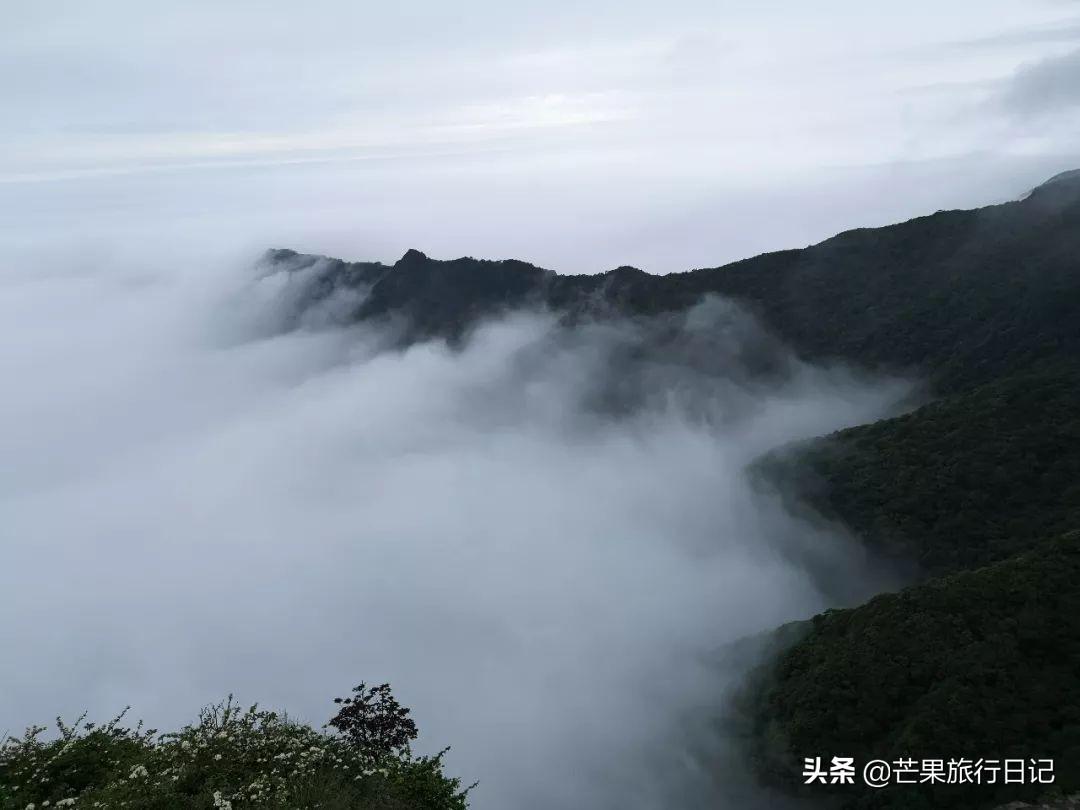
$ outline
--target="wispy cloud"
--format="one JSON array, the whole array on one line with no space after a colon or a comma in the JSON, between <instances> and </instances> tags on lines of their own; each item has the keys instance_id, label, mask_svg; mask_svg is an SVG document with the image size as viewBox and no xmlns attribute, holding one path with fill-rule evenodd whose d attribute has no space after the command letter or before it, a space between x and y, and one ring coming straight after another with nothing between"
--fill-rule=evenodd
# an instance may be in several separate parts
<instances>
[{"instance_id":1,"label":"wispy cloud","mask_svg":"<svg viewBox=\"0 0 1080 810\"><path fill-rule=\"evenodd\" d=\"M962 40L951 43L946 47L984 49L1010 48L1017 46L1024 46L1080 42L1080 20L1070 18L1052 23L1018 30L1008 30L971 39Z\"/></svg>"},{"instance_id":2,"label":"wispy cloud","mask_svg":"<svg viewBox=\"0 0 1080 810\"><path fill-rule=\"evenodd\" d=\"M1080 104L1080 48L1065 54L1024 64L1007 83L1002 97L1006 105L1013 113L1025 116L1070 115Z\"/></svg>"},{"instance_id":3,"label":"wispy cloud","mask_svg":"<svg viewBox=\"0 0 1080 810\"><path fill-rule=\"evenodd\" d=\"M1044 133L1019 132L1017 108L1070 103L1068 91L1033 69L1015 83L1016 104L1001 104L1001 83L1023 62L1059 56L1077 22L1063 23L1061 7L996 0L948 5L918 0L898 10L833 0L812 8L678 0L665 4L553 1L540 10L469 0L452 13L432 0L378 5L316 0L302 5L192 2L159 8L126 0L5 7L0 13L0 91L6 103L0 129L0 210L30 224L63 222L68 232L104 232L105 224L139 221L168 233L180 211L192 227L220 228L229 212L244 211L233 232L242 243L273 238L292 222L300 236L353 233L349 253L416 244L475 253L516 253L560 267L626 262L669 269L822 238L848 225L876 223L959 201L926 198L914 170L872 214L847 178L952 160L957 168L976 155L998 183L990 198L1019 192L1077 152L1070 122L1046 109ZM696 222L706 209L713 223L706 234L661 237L660 223ZM516 206L534 240L511 226L481 234L480 222L510 220ZM971 174L952 185L972 206L987 200ZM783 194L791 199L791 214L768 216L785 206L753 203ZM727 224L754 211L752 227ZM408 214L420 204L429 214L420 222ZM984 41L983 47L955 47L955 42ZM644 231L659 241L640 245Z\"/></svg>"}]
</instances>

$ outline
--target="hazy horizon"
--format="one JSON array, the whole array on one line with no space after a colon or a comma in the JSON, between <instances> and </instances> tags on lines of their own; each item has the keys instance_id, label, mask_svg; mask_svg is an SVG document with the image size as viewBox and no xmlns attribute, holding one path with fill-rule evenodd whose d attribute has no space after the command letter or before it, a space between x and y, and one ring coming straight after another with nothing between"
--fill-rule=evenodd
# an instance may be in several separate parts
<instances>
[{"instance_id":1,"label":"hazy horizon","mask_svg":"<svg viewBox=\"0 0 1080 810\"><path fill-rule=\"evenodd\" d=\"M518 258L562 272L598 272L627 263L655 273L711 266L772 250L803 246L853 227L882 225L941 209L973 207L1012 199L1059 171L1080 166L1075 134L1080 117L1080 10L1074 2L910 3L891 9L838 0L814 8L773 3L549 3L541 11L479 1L447 7L422 0L385 6L334 2L153 5L116 0L102 3L9 4L0 15L0 83L7 107L0 131L1 247L26 248L60 239L82 251L199 249L211 254L253 252L275 245L356 259L393 260L412 247L437 257Z\"/></svg>"}]
</instances>

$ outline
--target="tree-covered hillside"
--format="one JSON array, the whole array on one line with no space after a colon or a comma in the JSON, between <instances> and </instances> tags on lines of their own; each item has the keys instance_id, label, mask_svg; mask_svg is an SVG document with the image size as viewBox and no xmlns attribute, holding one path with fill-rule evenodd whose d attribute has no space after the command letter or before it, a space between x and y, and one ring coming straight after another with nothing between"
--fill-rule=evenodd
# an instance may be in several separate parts
<instances>
[{"instance_id":1,"label":"tree-covered hillside","mask_svg":"<svg viewBox=\"0 0 1080 810\"><path fill-rule=\"evenodd\" d=\"M915 563L924 576L973 568L1025 550L1044 537L1080 526L1080 363L1062 359L936 401L903 416L853 428L776 454L762 462L766 475L788 492L809 501L822 514L845 524L875 549L896 560Z\"/></svg>"},{"instance_id":2,"label":"tree-covered hillside","mask_svg":"<svg viewBox=\"0 0 1080 810\"><path fill-rule=\"evenodd\" d=\"M993 788L968 785L900 786L874 792L855 785L805 787L800 783L804 756L853 756L859 764L877 758L892 762L903 757L951 759L1055 758L1056 790L1071 792L1080 789L1080 705L1076 701L1080 670L1080 532L1040 542L1033 550L993 565L943 578L894 594L882 595L855 609L829 611L813 618L809 632L780 658L766 665L749 688L741 708L758 768L771 780L808 795L841 797L844 808L907 808L990 807L1011 799L1038 797L1041 786L1003 785Z\"/></svg>"},{"instance_id":3,"label":"tree-covered hillside","mask_svg":"<svg viewBox=\"0 0 1080 810\"><path fill-rule=\"evenodd\" d=\"M398 705L387 684L371 687L361 683L348 698L335 700L340 709L321 730L274 712L238 706L231 698L202 710L197 721L168 734L125 723L123 713L106 723L56 720L57 732L45 737L45 726L29 728L23 736L0 739L0 810L34 810L55 807L129 808L133 810L228 810L234 807L286 810L317 807L326 810L465 810L467 789L443 772L442 756L413 756L409 744L419 733L407 709Z\"/></svg>"}]
</instances>

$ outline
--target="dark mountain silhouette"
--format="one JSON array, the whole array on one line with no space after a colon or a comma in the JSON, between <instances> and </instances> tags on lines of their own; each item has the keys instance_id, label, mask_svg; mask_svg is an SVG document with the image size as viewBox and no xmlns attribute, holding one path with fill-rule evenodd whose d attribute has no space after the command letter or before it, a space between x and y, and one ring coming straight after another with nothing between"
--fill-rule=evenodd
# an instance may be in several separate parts
<instances>
[{"instance_id":1,"label":"dark mountain silhouette","mask_svg":"<svg viewBox=\"0 0 1080 810\"><path fill-rule=\"evenodd\" d=\"M1080 173L1068 172L1051 179L1020 201L969 211L943 211L889 227L848 231L808 248L766 254L721 267L657 276L626 266L598 275L560 275L524 262L459 259L439 262L411 249L394 266L363 262L350 263L275 249L264 257L270 267L295 272L321 261L302 306L344 289L371 288L364 301L344 317L354 320L399 318L405 342L438 336L459 341L478 319L522 306L545 306L568 318L652 315L685 309L710 292L740 301L803 357L818 360L841 360L874 369L913 371L928 375L940 390L958 390L1047 359L1080 353L1080 274L1075 271L1080 250Z\"/></svg>"}]
</instances>

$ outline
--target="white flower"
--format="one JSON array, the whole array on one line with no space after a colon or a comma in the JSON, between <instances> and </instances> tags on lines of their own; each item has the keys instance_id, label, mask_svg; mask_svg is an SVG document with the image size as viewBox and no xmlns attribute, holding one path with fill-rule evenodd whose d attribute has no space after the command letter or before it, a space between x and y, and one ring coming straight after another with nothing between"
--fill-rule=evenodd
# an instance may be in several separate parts
<instances>
[{"instance_id":1,"label":"white flower","mask_svg":"<svg viewBox=\"0 0 1080 810\"><path fill-rule=\"evenodd\" d=\"M75 798L68 798L58 800L55 807L67 807L75 805Z\"/></svg>"},{"instance_id":2,"label":"white flower","mask_svg":"<svg viewBox=\"0 0 1080 810\"><path fill-rule=\"evenodd\" d=\"M25 810L35 810L36 806L34 803L29 803L28 805L27 803Z\"/></svg>"},{"instance_id":3,"label":"white flower","mask_svg":"<svg viewBox=\"0 0 1080 810\"><path fill-rule=\"evenodd\" d=\"M137 765L132 768L128 778L133 780L139 778L144 778L148 776L148 770L142 765Z\"/></svg>"},{"instance_id":4,"label":"white flower","mask_svg":"<svg viewBox=\"0 0 1080 810\"><path fill-rule=\"evenodd\" d=\"M222 759L222 755L219 753L214 756L215 761L219 761Z\"/></svg>"},{"instance_id":5,"label":"white flower","mask_svg":"<svg viewBox=\"0 0 1080 810\"><path fill-rule=\"evenodd\" d=\"M181 748L185 750L190 749L191 745L190 741L186 740L183 740L180 744Z\"/></svg>"}]
</instances>

